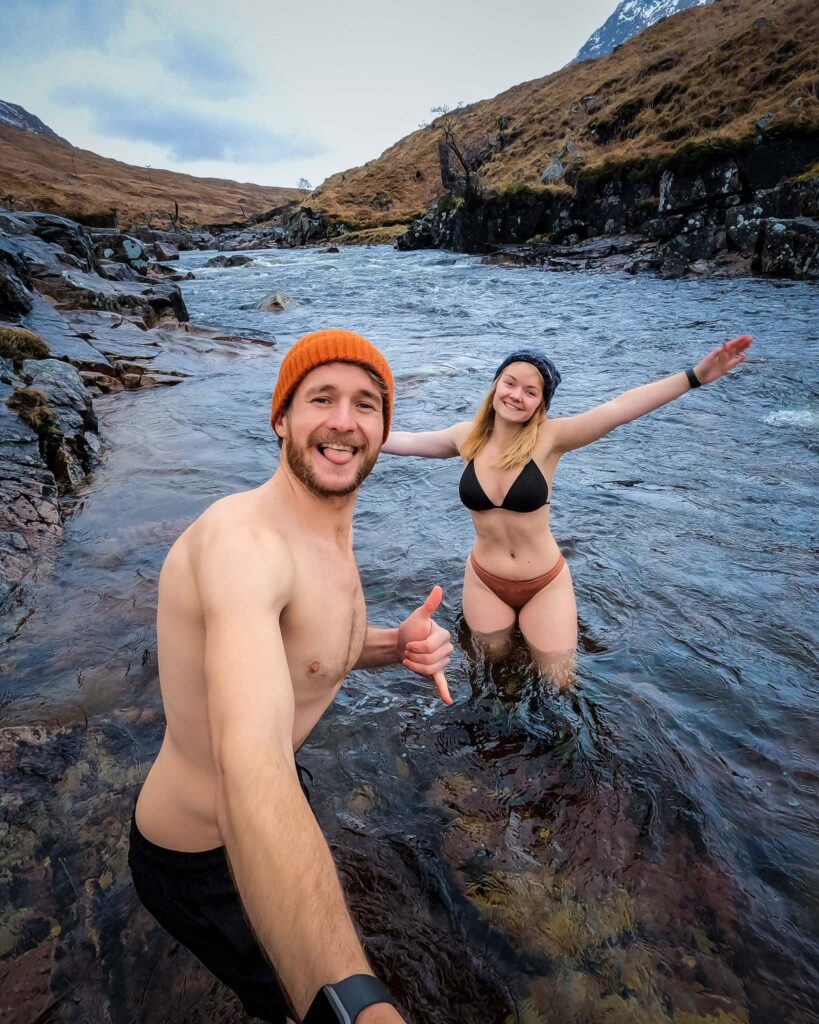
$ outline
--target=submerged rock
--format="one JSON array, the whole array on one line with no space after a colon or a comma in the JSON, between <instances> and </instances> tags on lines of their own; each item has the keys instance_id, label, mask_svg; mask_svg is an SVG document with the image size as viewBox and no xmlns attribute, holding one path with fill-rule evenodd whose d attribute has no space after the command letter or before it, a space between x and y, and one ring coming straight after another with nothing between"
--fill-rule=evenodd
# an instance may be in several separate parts
<instances>
[{"instance_id":1,"label":"submerged rock","mask_svg":"<svg viewBox=\"0 0 819 1024\"><path fill-rule=\"evenodd\" d=\"M263 298L257 302L254 308L261 311L276 312L283 312L293 308L298 304L291 297L282 292L273 292Z\"/></svg>"},{"instance_id":2,"label":"submerged rock","mask_svg":"<svg viewBox=\"0 0 819 1024\"><path fill-rule=\"evenodd\" d=\"M230 268L249 265L253 263L253 258L245 255L236 254L231 256L219 255L211 258L205 263L205 267L217 267Z\"/></svg>"}]
</instances>

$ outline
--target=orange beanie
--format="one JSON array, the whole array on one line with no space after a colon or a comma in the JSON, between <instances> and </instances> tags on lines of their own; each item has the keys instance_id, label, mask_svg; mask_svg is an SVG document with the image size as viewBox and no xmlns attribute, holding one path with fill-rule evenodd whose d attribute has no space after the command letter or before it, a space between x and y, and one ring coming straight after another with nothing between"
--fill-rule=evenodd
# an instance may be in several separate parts
<instances>
[{"instance_id":1,"label":"orange beanie","mask_svg":"<svg viewBox=\"0 0 819 1024\"><path fill-rule=\"evenodd\" d=\"M392 374L384 356L366 339L350 331L339 329L330 329L310 333L299 339L291 348L282 361L272 400L271 425L275 424L276 419L287 406L300 381L311 371L317 367L330 362L344 362L362 365L370 370L380 378L387 390L383 407L384 429L383 438L385 442L389 433L394 393L394 384Z\"/></svg>"}]
</instances>

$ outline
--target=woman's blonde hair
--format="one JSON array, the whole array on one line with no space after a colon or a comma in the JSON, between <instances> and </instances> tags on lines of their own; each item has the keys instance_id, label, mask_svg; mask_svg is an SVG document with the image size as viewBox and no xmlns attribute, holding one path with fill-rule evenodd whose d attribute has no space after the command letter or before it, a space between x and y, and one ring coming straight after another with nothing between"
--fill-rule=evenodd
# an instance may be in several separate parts
<instances>
[{"instance_id":1,"label":"woman's blonde hair","mask_svg":"<svg viewBox=\"0 0 819 1024\"><path fill-rule=\"evenodd\" d=\"M539 429L546 419L546 410L542 401L540 407L526 423L520 428L511 444L506 448L495 467L502 469L511 469L530 461L537 441ZM493 431L495 416L493 402L498 380L496 378L490 391L481 404L475 416L471 430L461 447L460 454L468 461L473 460L486 444Z\"/></svg>"}]
</instances>

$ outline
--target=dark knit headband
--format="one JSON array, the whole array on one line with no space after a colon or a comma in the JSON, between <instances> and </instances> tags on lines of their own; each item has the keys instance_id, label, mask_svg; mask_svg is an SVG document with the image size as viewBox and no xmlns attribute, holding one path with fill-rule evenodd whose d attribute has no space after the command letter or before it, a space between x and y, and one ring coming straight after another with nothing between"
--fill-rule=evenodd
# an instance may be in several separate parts
<instances>
[{"instance_id":1,"label":"dark knit headband","mask_svg":"<svg viewBox=\"0 0 819 1024\"><path fill-rule=\"evenodd\" d=\"M509 365L515 362L526 362L534 366L542 376L544 383L543 395L545 407L549 408L555 391L561 380L561 375L552 361L545 356L533 350L521 349L510 354L500 365L496 371L493 379L496 380Z\"/></svg>"}]
</instances>

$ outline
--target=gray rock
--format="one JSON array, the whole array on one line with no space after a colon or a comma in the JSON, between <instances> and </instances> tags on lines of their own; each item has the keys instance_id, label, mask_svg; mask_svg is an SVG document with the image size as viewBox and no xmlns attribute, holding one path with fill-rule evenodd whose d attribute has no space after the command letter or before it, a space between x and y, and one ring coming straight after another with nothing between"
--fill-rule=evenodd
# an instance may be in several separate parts
<instances>
[{"instance_id":1,"label":"gray rock","mask_svg":"<svg viewBox=\"0 0 819 1024\"><path fill-rule=\"evenodd\" d=\"M141 279L141 275L129 265L125 263L115 262L104 259L98 259L96 263L96 268L98 273L107 280L120 281L137 281Z\"/></svg>"},{"instance_id":2,"label":"gray rock","mask_svg":"<svg viewBox=\"0 0 819 1024\"><path fill-rule=\"evenodd\" d=\"M87 431L97 431L97 422L91 402L79 372L68 363L54 359L26 360L23 364L21 376L33 387L42 392L54 414L53 424L69 443L73 443Z\"/></svg>"},{"instance_id":3,"label":"gray rock","mask_svg":"<svg viewBox=\"0 0 819 1024\"><path fill-rule=\"evenodd\" d=\"M819 280L819 221L808 218L796 218L788 220L769 220L765 222L763 243L759 255L759 272L767 276Z\"/></svg>"},{"instance_id":4,"label":"gray rock","mask_svg":"<svg viewBox=\"0 0 819 1024\"><path fill-rule=\"evenodd\" d=\"M23 325L38 334L48 346L52 356L56 358L69 361L78 368L105 373L112 371L110 363L97 348L88 343L87 339L80 336L81 332L73 328L70 321L60 315L40 296L35 296L31 311L22 320Z\"/></svg>"},{"instance_id":5,"label":"gray rock","mask_svg":"<svg viewBox=\"0 0 819 1024\"><path fill-rule=\"evenodd\" d=\"M261 311L276 312L282 312L294 308L297 304L293 299L284 293L280 292L273 292L263 298L257 302L254 308Z\"/></svg>"},{"instance_id":6,"label":"gray rock","mask_svg":"<svg viewBox=\"0 0 819 1024\"><path fill-rule=\"evenodd\" d=\"M741 181L737 164L732 160L725 160L709 165L689 175L667 169L660 178L658 213L665 214L699 209L715 199L741 194Z\"/></svg>"},{"instance_id":7,"label":"gray rock","mask_svg":"<svg viewBox=\"0 0 819 1024\"><path fill-rule=\"evenodd\" d=\"M553 160L544 170L541 174L540 179L542 183L547 184L562 181L565 177L567 168L563 163L558 160Z\"/></svg>"},{"instance_id":8,"label":"gray rock","mask_svg":"<svg viewBox=\"0 0 819 1024\"><path fill-rule=\"evenodd\" d=\"M149 372L143 374L141 378L141 387L148 388L167 386L174 386L182 382L183 377L174 374Z\"/></svg>"},{"instance_id":9,"label":"gray rock","mask_svg":"<svg viewBox=\"0 0 819 1024\"><path fill-rule=\"evenodd\" d=\"M27 212L14 215L29 228L32 234L43 241L54 244L77 259L81 268L90 272L94 265L94 252L90 237L86 229L75 222L55 215L35 212Z\"/></svg>"},{"instance_id":10,"label":"gray rock","mask_svg":"<svg viewBox=\"0 0 819 1024\"><path fill-rule=\"evenodd\" d=\"M60 273L52 271L34 277L35 286L39 291L55 299L60 309L96 309L124 313L134 313L142 318L149 327L163 319L171 317L181 320L188 320L188 314L181 293L175 284L161 282L149 284L143 283L105 281L96 275L76 270L64 270Z\"/></svg>"},{"instance_id":11,"label":"gray rock","mask_svg":"<svg viewBox=\"0 0 819 1024\"><path fill-rule=\"evenodd\" d=\"M160 262L165 262L174 261L179 259L179 248L177 244L167 241L157 240L147 247L149 254L156 260Z\"/></svg>"},{"instance_id":12,"label":"gray rock","mask_svg":"<svg viewBox=\"0 0 819 1024\"><path fill-rule=\"evenodd\" d=\"M205 263L205 267L216 267L229 268L249 265L253 263L253 258L245 255L234 254L229 256L223 255L219 255L211 258Z\"/></svg>"},{"instance_id":13,"label":"gray rock","mask_svg":"<svg viewBox=\"0 0 819 1024\"><path fill-rule=\"evenodd\" d=\"M148 281L160 281L164 280L173 281L178 281L195 280L195 275L189 271L180 271L160 263L151 263L148 265L147 278Z\"/></svg>"},{"instance_id":14,"label":"gray rock","mask_svg":"<svg viewBox=\"0 0 819 1024\"><path fill-rule=\"evenodd\" d=\"M147 268L148 257L141 241L123 233L99 229L92 232L91 238L97 263L101 260L123 264L131 268L140 276L144 277Z\"/></svg>"},{"instance_id":15,"label":"gray rock","mask_svg":"<svg viewBox=\"0 0 819 1024\"><path fill-rule=\"evenodd\" d=\"M0 317L16 319L29 311L32 307L33 299L31 292L32 283L28 269L18 245L7 238L0 236Z\"/></svg>"},{"instance_id":16,"label":"gray rock","mask_svg":"<svg viewBox=\"0 0 819 1024\"><path fill-rule=\"evenodd\" d=\"M17 416L7 403L13 397L16 386L23 382L9 383L0 378L0 529L0 614L8 611L17 598L21 585L34 568L55 552L62 532L59 500L56 483L41 454L39 437L34 429Z\"/></svg>"}]
</instances>

